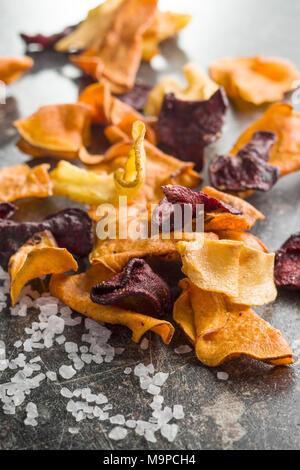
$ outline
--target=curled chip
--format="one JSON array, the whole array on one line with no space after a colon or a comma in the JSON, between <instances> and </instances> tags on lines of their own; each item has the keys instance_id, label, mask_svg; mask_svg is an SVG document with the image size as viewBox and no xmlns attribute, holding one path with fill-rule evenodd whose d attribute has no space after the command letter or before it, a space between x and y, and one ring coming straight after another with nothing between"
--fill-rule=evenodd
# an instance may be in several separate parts
<instances>
[{"instance_id":1,"label":"curled chip","mask_svg":"<svg viewBox=\"0 0 300 470\"><path fill-rule=\"evenodd\" d=\"M184 278L180 285L184 291L174 304L173 317L194 344L197 357L204 364L211 367L217 367L225 361L243 354L255 359L263 361L273 365L281 365L292 364L294 360L293 354L287 342L280 332L256 314L252 309L230 302L224 295L201 290Z\"/></svg>"},{"instance_id":2,"label":"curled chip","mask_svg":"<svg viewBox=\"0 0 300 470\"><path fill-rule=\"evenodd\" d=\"M260 105L267 102L274 102L282 99L285 93L297 88L297 82L300 78L300 74L294 65L288 61L276 58L265 58L259 56L255 57L227 58L217 60L210 67L210 74L213 80L224 87L228 96L234 100L240 99L255 105Z\"/></svg>"},{"instance_id":3,"label":"curled chip","mask_svg":"<svg viewBox=\"0 0 300 470\"><path fill-rule=\"evenodd\" d=\"M155 12L157 7L157 0L126 0L120 4L113 16L104 36L79 56L73 56L72 61L86 72L98 80L106 81L110 83L114 93L121 93L130 89L134 86L136 75L141 61L142 55L143 34L153 21Z\"/></svg>"},{"instance_id":4,"label":"curled chip","mask_svg":"<svg viewBox=\"0 0 300 470\"><path fill-rule=\"evenodd\" d=\"M84 257L90 253L93 247L94 235L93 223L88 214L80 209L73 208L63 210L54 214L49 215L44 221L38 222L16 222L4 219L0 219L0 264L6 268L9 258L30 238L36 233L48 230L52 233L59 247L65 248L75 256Z\"/></svg>"},{"instance_id":5,"label":"curled chip","mask_svg":"<svg viewBox=\"0 0 300 470\"><path fill-rule=\"evenodd\" d=\"M279 177L279 169L275 166L270 165L268 162L270 157L269 154L271 148L276 141L277 137L273 132L260 131L253 134L252 138L237 154L234 158L227 156L217 156L211 163L209 169L211 184L218 189L225 191L231 191L240 192L248 190L255 190L268 191L277 181Z\"/></svg>"},{"instance_id":6,"label":"curled chip","mask_svg":"<svg viewBox=\"0 0 300 470\"><path fill-rule=\"evenodd\" d=\"M37 112L24 119L17 120L14 124L21 136L17 146L24 152L34 156L51 156L69 159L74 159L78 157L79 152L82 147L88 145L89 139L91 114L89 106L80 103L68 104L42 106Z\"/></svg>"},{"instance_id":7,"label":"curled chip","mask_svg":"<svg viewBox=\"0 0 300 470\"><path fill-rule=\"evenodd\" d=\"M300 289L300 232L291 236L276 253L275 264L275 282L278 287L282 287Z\"/></svg>"},{"instance_id":8,"label":"curled chip","mask_svg":"<svg viewBox=\"0 0 300 470\"><path fill-rule=\"evenodd\" d=\"M225 117L225 113L227 108L227 99L224 91L221 87L207 100L188 101L177 99L173 93L165 94L163 103L158 120L158 128L161 144L174 156L182 160L195 162L197 169L202 170L203 164L204 148L213 142L220 136Z\"/></svg>"},{"instance_id":9,"label":"curled chip","mask_svg":"<svg viewBox=\"0 0 300 470\"><path fill-rule=\"evenodd\" d=\"M242 214L240 215L235 215L228 213L216 211L205 214L204 222L206 231L231 230L237 231L250 230L257 220L265 219L264 218L263 214L256 209L250 204L236 196L228 194L207 186L207 187L202 188L202 192L223 202L237 209L241 210Z\"/></svg>"},{"instance_id":10,"label":"curled chip","mask_svg":"<svg viewBox=\"0 0 300 470\"><path fill-rule=\"evenodd\" d=\"M179 185L170 185L161 187L165 195L165 196L156 207L152 215L152 222L161 229L164 225L164 222L169 221L174 230L174 205L178 205L180 207L189 206L191 210L189 215L194 219L197 215L197 205L199 213L201 204L204 212L211 212L219 209L234 215L238 215L242 214L241 210L233 207L223 202L200 191L198 192L194 192L190 189ZM184 218L184 213L182 213L182 221Z\"/></svg>"},{"instance_id":11,"label":"curled chip","mask_svg":"<svg viewBox=\"0 0 300 470\"><path fill-rule=\"evenodd\" d=\"M10 218L15 214L18 209L14 204L10 203L0 202L0 219L6 219Z\"/></svg>"},{"instance_id":12,"label":"curled chip","mask_svg":"<svg viewBox=\"0 0 300 470\"><path fill-rule=\"evenodd\" d=\"M135 198L136 201L142 204L155 203L162 199L163 195L161 187L168 184L177 184L194 188L199 186L201 179L198 173L193 170L193 164L183 162L171 156L164 153L146 140L144 143L146 154L146 175L144 183ZM132 146L132 141L126 141L115 144L106 152L105 157L100 164L93 166L93 171L100 174L104 172L111 173L126 165L127 156Z\"/></svg>"},{"instance_id":13,"label":"curled chip","mask_svg":"<svg viewBox=\"0 0 300 470\"><path fill-rule=\"evenodd\" d=\"M92 301L98 304L107 305L113 305L139 312L160 317L171 312L171 296L169 287L162 278L155 274L148 264L142 259L133 258L128 263L122 272L116 274L112 277L92 287L90 296Z\"/></svg>"},{"instance_id":14,"label":"curled chip","mask_svg":"<svg viewBox=\"0 0 300 470\"><path fill-rule=\"evenodd\" d=\"M90 298L90 292L93 286L102 281L106 281L112 276L112 272L101 265L91 267L86 273L73 276L59 275L53 275L50 282L50 292L76 311L95 320L114 324L118 324L126 326L132 330L132 340L137 343L145 333L150 330L161 336L162 340L167 344L171 341L174 331L172 324L166 321L118 307L114 305L100 305L93 302Z\"/></svg>"},{"instance_id":15,"label":"curled chip","mask_svg":"<svg viewBox=\"0 0 300 470\"><path fill-rule=\"evenodd\" d=\"M48 164L44 164L31 168L27 164L18 165L4 168L0 171L0 201L7 202L23 198L35 196L41 198L47 197L52 195L52 184L48 172L49 166Z\"/></svg>"},{"instance_id":16,"label":"curled chip","mask_svg":"<svg viewBox=\"0 0 300 470\"><path fill-rule=\"evenodd\" d=\"M49 274L60 274L72 270L77 271L78 267L77 263L71 254L64 248L59 248L52 234L47 230L43 232L37 233L31 238L10 258L8 268L9 273L11 280L11 286L10 291L12 306L14 306L23 287L32 279Z\"/></svg>"},{"instance_id":17,"label":"curled chip","mask_svg":"<svg viewBox=\"0 0 300 470\"><path fill-rule=\"evenodd\" d=\"M26 45L30 45L32 44L41 46L44 49L52 49L58 41L67 36L71 34L78 25L72 25L74 26L69 26L62 30L61 32L50 35L39 34L31 35L26 34L22 33L20 35L23 40L26 44Z\"/></svg>"},{"instance_id":18,"label":"curled chip","mask_svg":"<svg viewBox=\"0 0 300 470\"><path fill-rule=\"evenodd\" d=\"M130 150L125 164L125 168L119 168L113 173L106 173L98 174L93 171L89 171L80 168L65 161L60 161L56 169L51 172L51 180L53 184L53 191L55 195L67 197L71 199L82 203L98 205L104 203L108 203L117 204L119 196L125 196L130 200L136 196L144 182L145 176L146 157L143 144L145 133L145 127L142 122L136 121L133 126L132 133L134 139L134 143Z\"/></svg>"},{"instance_id":19,"label":"curled chip","mask_svg":"<svg viewBox=\"0 0 300 470\"><path fill-rule=\"evenodd\" d=\"M300 114L294 111L292 105L284 103L278 103L270 106L264 114L247 129L242 133L230 153L231 156L236 156L241 149L250 142L254 134L258 131L263 131L272 132L277 135L277 140L270 150L270 157L269 164L277 167L280 171L280 176L296 171L300 170Z\"/></svg>"},{"instance_id":20,"label":"curled chip","mask_svg":"<svg viewBox=\"0 0 300 470\"><path fill-rule=\"evenodd\" d=\"M182 68L187 83L186 87L181 86L178 82L171 77L166 77L152 89L148 96L147 102L144 110L148 115L155 116L159 116L165 95L169 93L173 93L177 99L192 101L207 100L218 90L219 86L209 78L198 64L194 63L188 63Z\"/></svg>"},{"instance_id":21,"label":"curled chip","mask_svg":"<svg viewBox=\"0 0 300 470\"><path fill-rule=\"evenodd\" d=\"M182 270L185 275L198 287L203 290L217 293L226 294L233 303L251 306L260 306L275 300L277 293L273 278L274 276L274 263L275 253L268 254L254 249L247 246L242 242L231 240L211 240L204 237L203 244L196 241L188 242L180 241L177 247L183 263Z\"/></svg>"},{"instance_id":22,"label":"curled chip","mask_svg":"<svg viewBox=\"0 0 300 470\"><path fill-rule=\"evenodd\" d=\"M7 85L17 80L27 71L34 65L34 61L30 57L25 56L21 57L0 57L0 81L4 82Z\"/></svg>"}]
</instances>

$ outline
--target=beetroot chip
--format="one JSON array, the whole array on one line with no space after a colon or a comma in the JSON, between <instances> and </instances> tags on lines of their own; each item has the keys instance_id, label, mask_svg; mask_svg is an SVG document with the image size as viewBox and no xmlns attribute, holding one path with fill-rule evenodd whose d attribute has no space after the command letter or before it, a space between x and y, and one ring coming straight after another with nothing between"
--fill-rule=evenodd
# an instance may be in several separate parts
<instances>
[{"instance_id":1,"label":"beetroot chip","mask_svg":"<svg viewBox=\"0 0 300 470\"><path fill-rule=\"evenodd\" d=\"M177 185L173 186L169 185L167 186L161 186L165 196L156 207L152 216L152 222L161 229L163 226L165 221L170 220L170 226L171 230L174 230L174 205L178 205L182 206L189 205L191 208L191 216L194 218L197 214L197 205L203 205L204 212L211 212L220 209L225 212L235 215L240 215L242 212L238 209L231 206L223 202L200 191L198 192L194 192L189 188Z\"/></svg>"},{"instance_id":2,"label":"beetroot chip","mask_svg":"<svg viewBox=\"0 0 300 470\"><path fill-rule=\"evenodd\" d=\"M145 84L138 82L136 82L134 87L130 90L122 94L117 95L117 98L124 102L135 109L139 111L142 111L145 107L148 95L151 90L151 87Z\"/></svg>"},{"instance_id":3,"label":"beetroot chip","mask_svg":"<svg viewBox=\"0 0 300 470\"><path fill-rule=\"evenodd\" d=\"M11 217L15 214L18 209L14 204L10 203L1 202L0 205L0 219L7 219Z\"/></svg>"},{"instance_id":4,"label":"beetroot chip","mask_svg":"<svg viewBox=\"0 0 300 470\"><path fill-rule=\"evenodd\" d=\"M20 35L21 37L27 45L31 45L32 44L41 46L44 49L53 49L54 46L56 42L68 35L71 34L78 25L74 25L72 26L66 27L64 30L58 33L46 36L47 35L39 34L33 35L29 35L22 33Z\"/></svg>"},{"instance_id":5,"label":"beetroot chip","mask_svg":"<svg viewBox=\"0 0 300 470\"><path fill-rule=\"evenodd\" d=\"M211 163L209 168L211 184L216 188L220 190L235 191L240 192L248 190L255 190L268 191L277 181L279 177L279 169L275 166L269 164L269 153L271 148L277 139L275 133L262 131L263 132L256 132L249 143L243 147L235 157L225 156L217 156Z\"/></svg>"},{"instance_id":6,"label":"beetroot chip","mask_svg":"<svg viewBox=\"0 0 300 470\"><path fill-rule=\"evenodd\" d=\"M166 94L163 103L158 120L158 129L161 143L165 150L169 153L184 161L190 161L195 163L196 167L200 172L203 166L204 150L206 146L215 141L220 135L223 124L224 124L225 114L228 104L225 92L221 86L208 100L188 101L177 99L173 93Z\"/></svg>"},{"instance_id":7,"label":"beetroot chip","mask_svg":"<svg viewBox=\"0 0 300 470\"><path fill-rule=\"evenodd\" d=\"M38 222L16 222L5 219L0 219L0 263L3 267L7 267L9 259L24 243L36 233L41 231L48 230L53 234L59 247L65 248L75 256L83 257L88 255L91 251L93 246L93 223L88 214L80 209L74 208L63 210L55 214L48 216L44 221Z\"/></svg>"},{"instance_id":8,"label":"beetroot chip","mask_svg":"<svg viewBox=\"0 0 300 470\"><path fill-rule=\"evenodd\" d=\"M276 253L275 264L275 282L278 287L284 287L289 288L300 289L300 233L292 235Z\"/></svg>"},{"instance_id":9,"label":"beetroot chip","mask_svg":"<svg viewBox=\"0 0 300 470\"><path fill-rule=\"evenodd\" d=\"M116 304L123 308L129 309L141 313L148 314L152 316L162 316L169 313L172 305L170 289L163 279L157 275L143 259L132 258L122 271L108 280L97 285L91 289L90 297L93 302L104 305Z\"/></svg>"}]
</instances>

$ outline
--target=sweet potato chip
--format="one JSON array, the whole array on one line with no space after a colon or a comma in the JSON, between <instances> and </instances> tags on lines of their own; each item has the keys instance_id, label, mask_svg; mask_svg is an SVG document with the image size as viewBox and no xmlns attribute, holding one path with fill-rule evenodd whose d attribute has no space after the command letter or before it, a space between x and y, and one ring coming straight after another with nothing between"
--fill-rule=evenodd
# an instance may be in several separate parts
<instances>
[{"instance_id":1,"label":"sweet potato chip","mask_svg":"<svg viewBox=\"0 0 300 470\"><path fill-rule=\"evenodd\" d=\"M273 278L274 276L274 253L267 254L263 252L250 248L241 242L230 240L212 240L205 238L203 243L199 244L198 241L189 242L179 241L178 248L183 263L182 270L194 284L202 290L225 294L230 298L231 302L251 306L260 306L275 300L277 293Z\"/></svg>"},{"instance_id":2,"label":"sweet potato chip","mask_svg":"<svg viewBox=\"0 0 300 470\"><path fill-rule=\"evenodd\" d=\"M25 56L21 57L0 57L0 81L1 81L8 85L17 80L27 71L32 68L34 62L32 58Z\"/></svg>"},{"instance_id":3,"label":"sweet potato chip","mask_svg":"<svg viewBox=\"0 0 300 470\"><path fill-rule=\"evenodd\" d=\"M90 122L91 116L89 106L79 103L67 104L42 106L37 112L26 118L15 121L14 125L18 130L21 136L21 140L17 144L22 151L34 156L51 156L69 159L74 159L78 157L78 153L81 148L89 143Z\"/></svg>"},{"instance_id":4,"label":"sweet potato chip","mask_svg":"<svg viewBox=\"0 0 300 470\"><path fill-rule=\"evenodd\" d=\"M218 231L217 234L219 238L219 239L232 240L238 241L243 243L250 248L266 253L270 252L268 250L259 238L248 232L234 231L230 230L227 230L223 231Z\"/></svg>"},{"instance_id":5,"label":"sweet potato chip","mask_svg":"<svg viewBox=\"0 0 300 470\"><path fill-rule=\"evenodd\" d=\"M291 236L276 253L275 264L275 281L277 286L282 287L294 289L300 289L300 232Z\"/></svg>"},{"instance_id":6,"label":"sweet potato chip","mask_svg":"<svg viewBox=\"0 0 300 470\"><path fill-rule=\"evenodd\" d=\"M210 67L210 74L213 80L224 87L228 96L234 100L239 99L256 105L260 105L267 102L274 102L282 99L285 93L297 88L297 82L300 78L300 74L294 65L288 61L276 58L263 58L261 55L256 57L226 58L217 60Z\"/></svg>"},{"instance_id":7,"label":"sweet potato chip","mask_svg":"<svg viewBox=\"0 0 300 470\"><path fill-rule=\"evenodd\" d=\"M207 100L218 90L219 86L209 78L198 64L194 63L187 63L182 69L187 83L186 87L181 86L178 82L171 77L166 77L152 89L148 96L147 102L144 110L148 115L155 116L159 116L165 95L173 92L177 99L192 101Z\"/></svg>"},{"instance_id":8,"label":"sweet potato chip","mask_svg":"<svg viewBox=\"0 0 300 470\"><path fill-rule=\"evenodd\" d=\"M10 291L12 306L14 306L23 287L31 280L35 278L50 274L60 274L72 270L77 271L78 267L77 263L71 254L64 248L59 248L52 234L48 231L44 231L36 234L30 239L10 258L8 269L11 280L11 286Z\"/></svg>"},{"instance_id":9,"label":"sweet potato chip","mask_svg":"<svg viewBox=\"0 0 300 470\"><path fill-rule=\"evenodd\" d=\"M265 219L264 218L263 214L256 209L250 204L236 196L231 195L217 190L208 186L203 188L202 187L202 192L208 194L208 195L226 203L233 207L242 211L242 215L233 215L229 213L212 212L205 214L205 218L204 222L206 231L230 230L241 231L251 229L257 220Z\"/></svg>"},{"instance_id":10,"label":"sweet potato chip","mask_svg":"<svg viewBox=\"0 0 300 470\"><path fill-rule=\"evenodd\" d=\"M147 28L153 21L157 6L157 0L126 0L121 3L117 10L113 15L113 19L108 28L104 37L100 37L100 44L94 44L81 55L72 57L73 62L95 78L100 81L101 80L109 82L114 93L121 93L129 89L133 88L137 71L139 67L142 54L143 34Z\"/></svg>"},{"instance_id":11,"label":"sweet potato chip","mask_svg":"<svg viewBox=\"0 0 300 470\"><path fill-rule=\"evenodd\" d=\"M48 173L49 165L44 164L31 168L27 164L18 165L4 168L0 171L0 201L8 202L23 198L34 196L41 198L47 197L52 195L52 184Z\"/></svg>"},{"instance_id":12,"label":"sweet potato chip","mask_svg":"<svg viewBox=\"0 0 300 470\"><path fill-rule=\"evenodd\" d=\"M137 343L145 333L150 330L161 336L162 340L167 344L170 342L174 333L174 327L169 322L131 311L120 308L114 305L99 305L94 303L90 298L90 292L93 286L102 281L106 281L112 276L112 272L108 269L101 265L91 267L86 273L73 276L59 275L53 275L50 282L50 292L76 311L95 320L114 324L118 324L126 326L132 330L132 340Z\"/></svg>"},{"instance_id":13,"label":"sweet potato chip","mask_svg":"<svg viewBox=\"0 0 300 470\"><path fill-rule=\"evenodd\" d=\"M125 164L125 168L119 168L113 173L106 173L98 174L93 171L89 171L80 168L65 161L60 161L56 169L51 172L51 180L53 184L53 191L55 195L67 197L78 202L97 205L105 203L110 203L117 204L119 196L125 196L130 200L135 197L143 184L145 179L145 174L146 158L143 144L145 133L145 127L142 122L136 121L133 126L132 131L134 143L130 150Z\"/></svg>"},{"instance_id":14,"label":"sweet potato chip","mask_svg":"<svg viewBox=\"0 0 300 470\"><path fill-rule=\"evenodd\" d=\"M161 144L166 150L178 158L185 161L193 161L200 171L203 166L204 150L206 146L214 142L220 137L222 128L224 123L226 110L228 105L226 96L223 88L219 88L208 100L198 100L190 101L177 99L173 93L165 94L157 125Z\"/></svg>"},{"instance_id":15,"label":"sweet potato chip","mask_svg":"<svg viewBox=\"0 0 300 470\"><path fill-rule=\"evenodd\" d=\"M15 214L18 209L14 204L10 203L0 202L0 219L7 219L11 217Z\"/></svg>"},{"instance_id":16,"label":"sweet potato chip","mask_svg":"<svg viewBox=\"0 0 300 470\"><path fill-rule=\"evenodd\" d=\"M191 15L185 14L175 13L170 11L162 12L157 9L153 22L143 35L143 45L142 56L143 60L150 61L159 51L158 44L163 41L173 36L182 29L189 23L191 19Z\"/></svg>"},{"instance_id":17,"label":"sweet potato chip","mask_svg":"<svg viewBox=\"0 0 300 470\"><path fill-rule=\"evenodd\" d=\"M300 170L300 114L294 111L292 105L284 103L278 103L270 106L264 114L247 129L242 134L237 141L230 153L231 156L235 156L252 138L256 131L265 131L272 132L277 135L277 139L270 151L270 164L278 167L280 171L280 176L296 171Z\"/></svg>"},{"instance_id":18,"label":"sweet potato chip","mask_svg":"<svg viewBox=\"0 0 300 470\"><path fill-rule=\"evenodd\" d=\"M174 320L178 322L188 336L195 345L196 356L204 364L211 367L217 367L225 361L243 354L256 359L275 365L290 364L294 362L293 354L287 342L278 330L262 319L250 308L233 304L223 295L204 291L183 279L180 286L185 289L174 305Z\"/></svg>"}]
</instances>

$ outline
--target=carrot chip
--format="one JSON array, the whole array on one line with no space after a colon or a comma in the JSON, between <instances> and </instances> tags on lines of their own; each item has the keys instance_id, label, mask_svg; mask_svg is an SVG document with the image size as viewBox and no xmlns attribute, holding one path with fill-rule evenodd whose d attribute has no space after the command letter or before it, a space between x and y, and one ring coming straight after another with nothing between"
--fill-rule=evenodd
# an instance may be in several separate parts
<instances>
[{"instance_id":1,"label":"carrot chip","mask_svg":"<svg viewBox=\"0 0 300 470\"><path fill-rule=\"evenodd\" d=\"M21 136L17 146L24 152L33 156L52 156L60 158L73 159L77 159L80 149L89 143L90 124L91 116L89 107L81 103L66 104L42 106L39 110L30 116L24 119L17 120L14 124Z\"/></svg>"},{"instance_id":2,"label":"carrot chip","mask_svg":"<svg viewBox=\"0 0 300 470\"><path fill-rule=\"evenodd\" d=\"M201 290L186 279L180 282L183 292L175 303L173 313L174 320L178 323L194 345L197 358L204 364L211 367L217 367L225 361L233 357L244 355L275 365L293 364L294 360L293 354L287 342L279 331L257 315L252 309L232 303L225 295Z\"/></svg>"},{"instance_id":3,"label":"carrot chip","mask_svg":"<svg viewBox=\"0 0 300 470\"><path fill-rule=\"evenodd\" d=\"M53 273L58 274L72 270L77 271L78 265L72 255L64 248L59 248L52 234L48 231L37 233L22 246L10 259L8 268L11 280L11 284L10 293L12 302L12 306L14 306L23 287L32 279Z\"/></svg>"},{"instance_id":4,"label":"carrot chip","mask_svg":"<svg viewBox=\"0 0 300 470\"><path fill-rule=\"evenodd\" d=\"M48 164L44 164L31 168L27 164L18 165L4 168L0 171L0 201L7 202L33 196L41 198L47 197L52 195L52 184L48 172L49 166Z\"/></svg>"},{"instance_id":5,"label":"carrot chip","mask_svg":"<svg viewBox=\"0 0 300 470\"><path fill-rule=\"evenodd\" d=\"M34 61L30 57L24 56L22 57L0 57L0 81L1 81L8 85L13 82L17 80L26 72L33 67Z\"/></svg>"},{"instance_id":6,"label":"carrot chip","mask_svg":"<svg viewBox=\"0 0 300 470\"><path fill-rule=\"evenodd\" d=\"M166 321L149 316L119 307L115 305L100 305L93 302L90 297L91 289L96 285L107 280L112 277L113 273L102 265L98 265L91 268L83 274L73 276L59 275L52 275L50 283L50 292L76 311L95 320L114 324L118 324L126 326L132 330L132 340L137 343L149 329L159 335L166 344L170 342L174 333L174 328L172 324Z\"/></svg>"},{"instance_id":7,"label":"carrot chip","mask_svg":"<svg viewBox=\"0 0 300 470\"><path fill-rule=\"evenodd\" d=\"M281 100L284 96L284 94L298 87L298 82L300 78L300 74L294 65L288 61L277 58L265 58L259 56L255 57L227 58L219 59L210 66L210 74L212 79L224 87L228 96L234 100L241 99L249 103L256 105L260 105L267 102L273 102Z\"/></svg>"}]
</instances>

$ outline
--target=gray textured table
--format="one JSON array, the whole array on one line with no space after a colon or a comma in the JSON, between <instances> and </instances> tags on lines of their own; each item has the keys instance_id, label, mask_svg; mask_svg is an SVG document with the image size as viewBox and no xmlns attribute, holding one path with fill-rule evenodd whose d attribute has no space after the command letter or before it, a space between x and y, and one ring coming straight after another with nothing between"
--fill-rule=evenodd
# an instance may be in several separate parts
<instances>
[{"instance_id":1,"label":"gray textured table","mask_svg":"<svg viewBox=\"0 0 300 470\"><path fill-rule=\"evenodd\" d=\"M150 348L144 351L130 340L130 334L124 327L113 326L111 344L126 349L109 364L87 365L67 384L72 389L87 386L106 394L114 406L114 412L139 418L149 415L149 397L139 387L134 377L123 375L124 368L142 362L146 364L152 361L156 370L169 372L170 376L162 391L166 404L182 403L186 416L180 423L178 436L172 444L158 436L158 442L154 445L132 432L123 441L115 442L108 438L109 425L97 420L86 420L78 424L79 434L72 436L68 431L68 426L74 426L74 419L66 412L66 399L59 394L64 381L51 382L45 381L29 398L39 406L39 425L35 428L23 425L26 403L12 416L0 413L0 449L276 449L299 448L300 441L299 392L299 366L275 368L246 359L236 359L218 369L209 369L201 365L191 353L179 356L173 351L178 346L187 342L178 330L171 345L166 347L155 334L150 336ZM139 76L152 85L168 72L178 75L181 66L191 59L205 66L218 57L258 54L273 55L289 58L300 68L299 30L300 4L297 0L212 0L205 2L190 0L183 1L162 1L162 7L194 12L194 19L177 41L171 40L162 45L162 56L155 59L152 65L143 65ZM0 167L28 160L14 146L16 135L11 123L14 119L28 115L44 104L76 101L79 72L69 64L65 56L49 52L34 53L35 67L22 80L9 87L7 105L0 105ZM0 0L0 55L15 55L24 53L24 47L18 35L20 31L52 33L83 18L88 8L96 5L98 1L60 0L9 0ZM299 173L284 177L268 194L256 194L250 201L266 215L266 220L257 225L255 232L271 250L277 249L288 236L300 228ZM281 331L291 343L300 339L299 293L280 293L275 303L257 311ZM208 149L207 156L227 151L244 128L256 117L255 113L240 114L231 108L228 114L222 138ZM29 326L34 319L34 312L25 318L11 317L9 311L0 314L0 339L5 341L10 357L15 354L13 343L23 336L24 327ZM31 218L31 213L46 214L61 206L62 200L21 203L20 217ZM63 347L57 346L40 352L44 368L56 371L62 363ZM80 326L71 328L67 336L78 342L84 329ZM218 370L229 372L229 381L221 382L216 376ZM8 378L0 373L0 384Z\"/></svg>"}]
</instances>

